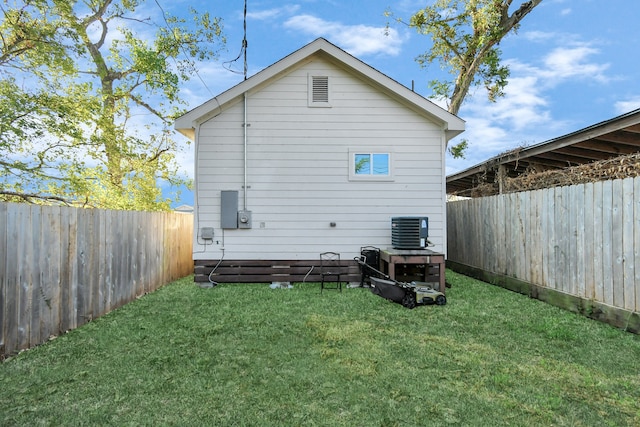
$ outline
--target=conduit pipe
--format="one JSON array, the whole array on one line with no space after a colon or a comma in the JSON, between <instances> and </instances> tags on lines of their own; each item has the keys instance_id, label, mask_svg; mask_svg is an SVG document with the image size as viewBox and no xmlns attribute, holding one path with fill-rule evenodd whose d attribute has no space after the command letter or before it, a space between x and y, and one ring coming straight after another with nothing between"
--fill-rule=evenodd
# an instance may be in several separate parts
<instances>
[{"instance_id":1,"label":"conduit pipe","mask_svg":"<svg viewBox=\"0 0 640 427\"><path fill-rule=\"evenodd\" d=\"M244 136L243 159L244 163L243 167L244 171L244 185L243 190L244 197L243 208L245 211L248 210L247 198L248 186L247 156L248 150L248 134L247 110L247 92L244 92L244 122L243 126L244 130Z\"/></svg>"}]
</instances>

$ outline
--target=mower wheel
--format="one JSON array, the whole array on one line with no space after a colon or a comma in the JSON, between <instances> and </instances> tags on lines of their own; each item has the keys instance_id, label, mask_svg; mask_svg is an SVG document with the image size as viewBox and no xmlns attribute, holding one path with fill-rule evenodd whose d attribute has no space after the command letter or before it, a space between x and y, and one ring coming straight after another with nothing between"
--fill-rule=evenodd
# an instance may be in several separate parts
<instances>
[{"instance_id":1,"label":"mower wheel","mask_svg":"<svg viewBox=\"0 0 640 427\"><path fill-rule=\"evenodd\" d=\"M406 292L404 298L403 296L402 305L407 308L412 309L416 306L416 297L415 293L411 292Z\"/></svg>"},{"instance_id":2,"label":"mower wheel","mask_svg":"<svg viewBox=\"0 0 640 427\"><path fill-rule=\"evenodd\" d=\"M443 295L438 295L436 298L436 304L439 305L445 305L446 303L446 297Z\"/></svg>"}]
</instances>

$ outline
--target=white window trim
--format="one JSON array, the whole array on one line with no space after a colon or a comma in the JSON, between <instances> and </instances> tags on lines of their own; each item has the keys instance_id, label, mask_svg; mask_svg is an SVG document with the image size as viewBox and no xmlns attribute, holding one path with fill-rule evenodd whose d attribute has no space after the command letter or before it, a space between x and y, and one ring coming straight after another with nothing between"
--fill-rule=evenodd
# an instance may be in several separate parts
<instances>
[{"instance_id":1,"label":"white window trim","mask_svg":"<svg viewBox=\"0 0 640 427\"><path fill-rule=\"evenodd\" d=\"M394 155L392 151L388 149L381 150L379 149L374 150L368 149L361 149L349 148L349 181L394 181ZM389 157L389 175L380 175L358 174L355 173L355 158L356 154L387 154Z\"/></svg>"},{"instance_id":2,"label":"white window trim","mask_svg":"<svg viewBox=\"0 0 640 427\"><path fill-rule=\"evenodd\" d=\"M325 75L320 75L308 74L308 106L311 107L327 108L332 106L331 103L332 97L331 80L329 76ZM326 78L327 80L327 94L328 102L314 102L313 95L313 85L314 79L319 77Z\"/></svg>"}]
</instances>

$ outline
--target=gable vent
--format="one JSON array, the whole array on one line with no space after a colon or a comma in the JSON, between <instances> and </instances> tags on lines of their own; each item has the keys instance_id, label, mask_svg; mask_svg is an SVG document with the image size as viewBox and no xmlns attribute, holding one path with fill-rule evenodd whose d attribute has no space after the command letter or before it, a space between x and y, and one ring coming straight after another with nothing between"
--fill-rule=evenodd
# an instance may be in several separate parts
<instances>
[{"instance_id":1,"label":"gable vent","mask_svg":"<svg viewBox=\"0 0 640 427\"><path fill-rule=\"evenodd\" d=\"M312 102L317 103L325 103L329 102L329 84L327 76L313 76L312 79Z\"/></svg>"}]
</instances>

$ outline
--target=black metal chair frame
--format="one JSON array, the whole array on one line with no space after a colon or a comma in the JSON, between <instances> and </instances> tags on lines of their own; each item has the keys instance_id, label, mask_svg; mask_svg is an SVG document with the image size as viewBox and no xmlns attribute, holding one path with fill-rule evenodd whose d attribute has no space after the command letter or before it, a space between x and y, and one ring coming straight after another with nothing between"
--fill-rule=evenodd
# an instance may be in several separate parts
<instances>
[{"instance_id":1,"label":"black metal chair frame","mask_svg":"<svg viewBox=\"0 0 640 427\"><path fill-rule=\"evenodd\" d=\"M335 252L324 252L320 254L321 293L325 288L330 289L336 289L342 292L342 285L341 276L343 267L340 262L340 254ZM329 282L335 282L337 286L329 288L324 285ZM336 280L326 280L333 278Z\"/></svg>"}]
</instances>

